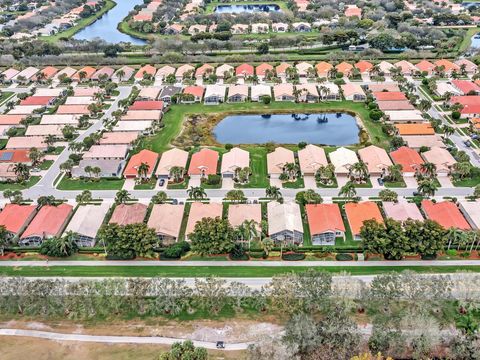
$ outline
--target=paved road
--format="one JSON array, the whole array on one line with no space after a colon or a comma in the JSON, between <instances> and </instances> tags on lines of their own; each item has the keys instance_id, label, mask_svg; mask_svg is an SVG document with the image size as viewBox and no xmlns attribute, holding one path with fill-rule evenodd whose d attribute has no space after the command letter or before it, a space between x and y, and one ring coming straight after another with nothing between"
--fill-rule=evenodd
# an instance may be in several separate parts
<instances>
[{"instance_id":1,"label":"paved road","mask_svg":"<svg viewBox=\"0 0 480 360\"><path fill-rule=\"evenodd\" d=\"M172 345L173 343L187 340L187 339L151 336L107 336L58 333L34 330L12 329L0 329L0 336L7 336L28 337L39 338L56 341L94 342L98 343L117 344L151 344ZM232 351L245 350L250 343L226 343L224 351ZM216 349L216 343L212 342L192 340L196 347L203 347L207 349Z\"/></svg>"},{"instance_id":2,"label":"paved road","mask_svg":"<svg viewBox=\"0 0 480 360\"><path fill-rule=\"evenodd\" d=\"M343 267L370 267L381 266L385 267L408 266L422 267L425 266L436 266L440 267L449 266L480 266L480 260L413 260L391 261L356 261L344 262L322 261L296 261L292 262L286 261L152 261L141 261L136 260L128 261L78 261L74 260L60 261L57 260L48 262L44 261L0 261L0 267L28 267L51 266L60 266L64 267L75 266L95 267L108 266L147 266L170 267L196 267L200 266L217 267L230 267L234 266L253 267Z\"/></svg>"}]
</instances>

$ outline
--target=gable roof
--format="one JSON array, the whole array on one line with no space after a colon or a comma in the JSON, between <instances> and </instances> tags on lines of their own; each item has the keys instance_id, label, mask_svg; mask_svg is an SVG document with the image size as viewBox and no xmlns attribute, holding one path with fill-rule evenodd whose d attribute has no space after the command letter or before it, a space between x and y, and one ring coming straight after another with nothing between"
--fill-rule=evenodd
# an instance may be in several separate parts
<instances>
[{"instance_id":1,"label":"gable roof","mask_svg":"<svg viewBox=\"0 0 480 360\"><path fill-rule=\"evenodd\" d=\"M222 155L221 173L234 172L238 168L244 168L249 166L250 160L250 154L248 151L241 149L237 147L233 147L230 151Z\"/></svg>"},{"instance_id":2,"label":"gable roof","mask_svg":"<svg viewBox=\"0 0 480 360\"><path fill-rule=\"evenodd\" d=\"M222 217L223 209L223 204L219 203L210 203L192 202L188 218L187 225L185 233L188 235L192 233L195 227L196 223L200 221L204 218L211 218Z\"/></svg>"},{"instance_id":3,"label":"gable roof","mask_svg":"<svg viewBox=\"0 0 480 360\"><path fill-rule=\"evenodd\" d=\"M395 126L400 136L407 135L435 135L435 131L431 125L430 123L407 123L405 124L395 124Z\"/></svg>"},{"instance_id":4,"label":"gable roof","mask_svg":"<svg viewBox=\"0 0 480 360\"><path fill-rule=\"evenodd\" d=\"M267 63L263 63L258 66L257 66L255 70L257 75L262 76L264 76L266 71L269 70L273 70L273 66Z\"/></svg>"},{"instance_id":5,"label":"gable roof","mask_svg":"<svg viewBox=\"0 0 480 360\"><path fill-rule=\"evenodd\" d=\"M385 214L387 218L391 218L397 221L404 221L408 219L419 220L423 221L424 219L419 209L415 203L410 203L406 201L400 201L396 203L392 202L383 202L383 207Z\"/></svg>"},{"instance_id":6,"label":"gable roof","mask_svg":"<svg viewBox=\"0 0 480 360\"><path fill-rule=\"evenodd\" d=\"M125 168L124 172L124 176L137 176L139 167L142 163L146 163L149 167L147 176L149 177L152 175L158 160L158 154L155 152L146 149L142 149L139 153L133 155L129 160Z\"/></svg>"},{"instance_id":7,"label":"gable roof","mask_svg":"<svg viewBox=\"0 0 480 360\"><path fill-rule=\"evenodd\" d=\"M143 222L147 212L147 206L143 204L139 203L133 204L120 204L116 206L109 222L110 224L115 223L122 226L132 224L141 223Z\"/></svg>"},{"instance_id":8,"label":"gable roof","mask_svg":"<svg viewBox=\"0 0 480 360\"><path fill-rule=\"evenodd\" d=\"M363 222L367 220L375 220L378 222L383 223L383 218L377 205L375 202L367 201L366 202L354 203L346 203L344 206L346 215L353 235L359 235L361 227L363 226Z\"/></svg>"},{"instance_id":9,"label":"gable roof","mask_svg":"<svg viewBox=\"0 0 480 360\"><path fill-rule=\"evenodd\" d=\"M279 174L283 173L283 168L285 164L290 163L295 163L294 155L293 151L290 150L283 147L276 147L275 151L267 154L267 166L269 174Z\"/></svg>"},{"instance_id":10,"label":"gable roof","mask_svg":"<svg viewBox=\"0 0 480 360\"><path fill-rule=\"evenodd\" d=\"M367 166L369 172L372 173L378 172L386 169L393 164L388 155L385 149L379 147L374 145L369 146L358 150L359 157Z\"/></svg>"},{"instance_id":11,"label":"gable roof","mask_svg":"<svg viewBox=\"0 0 480 360\"><path fill-rule=\"evenodd\" d=\"M259 228L262 220L261 204L230 204L228 208L228 219L231 225L235 227L242 225L246 220L252 220L256 222Z\"/></svg>"},{"instance_id":12,"label":"gable roof","mask_svg":"<svg viewBox=\"0 0 480 360\"><path fill-rule=\"evenodd\" d=\"M188 161L189 154L185 151L177 148L174 148L164 152L161 156L158 166L157 165L156 175L160 175L169 176L171 168L176 166L185 168Z\"/></svg>"},{"instance_id":13,"label":"gable roof","mask_svg":"<svg viewBox=\"0 0 480 360\"><path fill-rule=\"evenodd\" d=\"M185 206L182 204L177 205L169 204L154 204L147 224L149 227L154 229L156 233L173 237L177 238L179 237Z\"/></svg>"},{"instance_id":14,"label":"gable roof","mask_svg":"<svg viewBox=\"0 0 480 360\"><path fill-rule=\"evenodd\" d=\"M308 144L305 148L298 151L298 156L300 167L302 173L314 173L322 166L328 165L327 158L324 149L318 146L312 144Z\"/></svg>"},{"instance_id":15,"label":"gable roof","mask_svg":"<svg viewBox=\"0 0 480 360\"><path fill-rule=\"evenodd\" d=\"M454 203L449 201L445 201L434 203L430 200L422 200L422 208L428 218L438 223L446 229L453 228L457 228L461 230L470 230L471 227L463 216L458 208Z\"/></svg>"},{"instance_id":16,"label":"gable roof","mask_svg":"<svg viewBox=\"0 0 480 360\"><path fill-rule=\"evenodd\" d=\"M5 226L6 230L12 233L17 234L26 224L32 216L36 210L36 205L26 205L10 204L6 204L4 208L0 213L0 225Z\"/></svg>"},{"instance_id":17,"label":"gable roof","mask_svg":"<svg viewBox=\"0 0 480 360\"><path fill-rule=\"evenodd\" d=\"M300 208L298 204L294 202L287 202L281 204L275 201L271 201L267 203L268 223L268 231L270 235L279 233L286 230L289 231L295 231L303 233L303 225L301 215Z\"/></svg>"},{"instance_id":18,"label":"gable roof","mask_svg":"<svg viewBox=\"0 0 480 360\"><path fill-rule=\"evenodd\" d=\"M207 148L203 148L198 152L194 153L191 157L191 159L188 171L189 175L197 175L206 174L204 175L216 174L219 156L218 152Z\"/></svg>"},{"instance_id":19,"label":"gable roof","mask_svg":"<svg viewBox=\"0 0 480 360\"><path fill-rule=\"evenodd\" d=\"M254 68L252 65L244 63L235 68L235 74L238 76L242 75L243 76L250 76L254 74Z\"/></svg>"},{"instance_id":20,"label":"gable roof","mask_svg":"<svg viewBox=\"0 0 480 360\"><path fill-rule=\"evenodd\" d=\"M367 73L372 69L374 65L370 62L363 60L362 60L353 65L362 73Z\"/></svg>"},{"instance_id":21,"label":"gable roof","mask_svg":"<svg viewBox=\"0 0 480 360\"><path fill-rule=\"evenodd\" d=\"M41 237L50 236L55 236L59 235L65 223L72 212L73 208L70 204L63 203L61 205L55 206L46 205L41 207L41 208L22 235L22 238L24 238L37 235Z\"/></svg>"},{"instance_id":22,"label":"gable roof","mask_svg":"<svg viewBox=\"0 0 480 360\"><path fill-rule=\"evenodd\" d=\"M135 75L135 79L143 79L143 74L146 73L152 75L150 76L155 76L156 72L156 68L155 67L148 64L139 69Z\"/></svg>"},{"instance_id":23,"label":"gable roof","mask_svg":"<svg viewBox=\"0 0 480 360\"><path fill-rule=\"evenodd\" d=\"M390 153L391 158L393 159L394 163L402 165L402 173L409 172L414 172L419 169L419 168L424 162L420 155L414 150L405 146L403 146L398 149Z\"/></svg>"},{"instance_id":24,"label":"gable roof","mask_svg":"<svg viewBox=\"0 0 480 360\"><path fill-rule=\"evenodd\" d=\"M345 232L345 227L342 218L340 210L338 204L307 204L305 207L306 212L311 235L321 234L325 232L336 231L340 231Z\"/></svg>"},{"instance_id":25,"label":"gable roof","mask_svg":"<svg viewBox=\"0 0 480 360\"><path fill-rule=\"evenodd\" d=\"M103 221L110 207L110 205L106 203L103 203L99 205L93 205L89 204L79 206L73 216L64 232L72 231L80 235L87 236L91 238L95 238L99 229L103 223Z\"/></svg>"}]
</instances>

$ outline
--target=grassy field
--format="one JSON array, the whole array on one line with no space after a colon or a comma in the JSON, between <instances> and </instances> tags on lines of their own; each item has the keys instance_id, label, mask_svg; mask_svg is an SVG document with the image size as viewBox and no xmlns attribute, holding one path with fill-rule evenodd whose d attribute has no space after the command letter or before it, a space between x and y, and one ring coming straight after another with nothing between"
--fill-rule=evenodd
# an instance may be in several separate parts
<instances>
[{"instance_id":1,"label":"grassy field","mask_svg":"<svg viewBox=\"0 0 480 360\"><path fill-rule=\"evenodd\" d=\"M2 105L15 93L11 92L5 91L0 91L0 105Z\"/></svg>"},{"instance_id":2,"label":"grassy field","mask_svg":"<svg viewBox=\"0 0 480 360\"><path fill-rule=\"evenodd\" d=\"M64 31L51 36L41 37L41 39L51 42L55 42L63 38L70 38L74 36L78 32L84 28L90 25L103 16L107 12L116 6L116 2L110 0L106 0L105 6L100 10L96 13L89 17L79 20L76 25Z\"/></svg>"},{"instance_id":3,"label":"grassy field","mask_svg":"<svg viewBox=\"0 0 480 360\"><path fill-rule=\"evenodd\" d=\"M140 147L149 149L156 152L162 152L169 149L171 141L177 137L182 129L183 121L186 116L193 114L217 114L225 113L225 115L231 113L263 113L300 112L330 111L337 112L341 112L345 111L357 114L362 120L364 125L369 133L371 138L371 142L380 146L388 146L388 137L383 133L380 123L375 123L369 119L367 110L362 103L356 103L348 101L330 101L332 102L310 103L273 102L267 105L261 103L251 102L235 104L223 104L215 106L208 106L201 104L177 105L172 105L170 110L163 116L164 127L155 135L144 140Z\"/></svg>"},{"instance_id":4,"label":"grassy field","mask_svg":"<svg viewBox=\"0 0 480 360\"><path fill-rule=\"evenodd\" d=\"M125 181L124 179L101 179L98 181L92 181L71 179L64 177L57 186L57 190L119 190L122 188Z\"/></svg>"},{"instance_id":5,"label":"grassy field","mask_svg":"<svg viewBox=\"0 0 480 360\"><path fill-rule=\"evenodd\" d=\"M267 151L264 147L258 146L260 147L245 147L245 150L249 151L250 155L250 167L252 171L248 184L242 185L236 185L236 187L241 188L265 188L269 185L269 181L267 177L267 163L266 159Z\"/></svg>"},{"instance_id":6,"label":"grassy field","mask_svg":"<svg viewBox=\"0 0 480 360\"><path fill-rule=\"evenodd\" d=\"M39 166L40 169L43 170L48 170L54 162L53 160L44 160Z\"/></svg>"},{"instance_id":7,"label":"grassy field","mask_svg":"<svg viewBox=\"0 0 480 360\"><path fill-rule=\"evenodd\" d=\"M480 266L462 266L458 265L446 266L364 266L351 267L337 266L322 267L313 265L302 267L292 267L288 266L278 267L261 267L233 266L229 267L217 266L190 266L182 263L182 266L171 267L163 266L77 266L14 267L0 267L0 276L27 276L31 277L48 276L96 277L111 277L115 276L126 277L203 277L208 276L235 277L268 277L291 272L302 272L308 269L322 270L333 273L347 272L353 275L370 275L409 270L421 273L452 273L460 271L480 272Z\"/></svg>"},{"instance_id":8,"label":"grassy field","mask_svg":"<svg viewBox=\"0 0 480 360\"><path fill-rule=\"evenodd\" d=\"M40 176L30 176L29 180L24 183L0 183L0 191L9 190L23 190L31 187L35 185L41 178Z\"/></svg>"}]
</instances>

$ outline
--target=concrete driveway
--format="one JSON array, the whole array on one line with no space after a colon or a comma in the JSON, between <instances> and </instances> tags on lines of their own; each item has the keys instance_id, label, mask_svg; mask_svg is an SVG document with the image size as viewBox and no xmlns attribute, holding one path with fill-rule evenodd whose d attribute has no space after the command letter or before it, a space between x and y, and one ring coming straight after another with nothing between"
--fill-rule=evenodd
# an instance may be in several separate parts
<instances>
[{"instance_id":1,"label":"concrete driveway","mask_svg":"<svg viewBox=\"0 0 480 360\"><path fill-rule=\"evenodd\" d=\"M453 188L454 186L449 177L447 176L438 176L437 178L439 182L443 188Z\"/></svg>"},{"instance_id":2,"label":"concrete driveway","mask_svg":"<svg viewBox=\"0 0 480 360\"><path fill-rule=\"evenodd\" d=\"M415 177L404 176L404 180L406 184L407 188L417 188L418 186L418 184Z\"/></svg>"},{"instance_id":3,"label":"concrete driveway","mask_svg":"<svg viewBox=\"0 0 480 360\"><path fill-rule=\"evenodd\" d=\"M305 188L308 189L316 189L317 187L315 177L311 175L306 175L308 176L304 176L304 180Z\"/></svg>"},{"instance_id":4,"label":"concrete driveway","mask_svg":"<svg viewBox=\"0 0 480 360\"><path fill-rule=\"evenodd\" d=\"M223 178L222 181L222 189L229 190L234 189L234 182L233 178Z\"/></svg>"}]
</instances>

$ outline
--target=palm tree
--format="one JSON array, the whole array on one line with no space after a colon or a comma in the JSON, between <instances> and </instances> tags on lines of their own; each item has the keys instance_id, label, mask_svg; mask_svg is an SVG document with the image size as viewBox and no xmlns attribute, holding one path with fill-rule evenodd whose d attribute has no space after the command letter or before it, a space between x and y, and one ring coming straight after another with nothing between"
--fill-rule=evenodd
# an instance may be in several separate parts
<instances>
[{"instance_id":1,"label":"palm tree","mask_svg":"<svg viewBox=\"0 0 480 360\"><path fill-rule=\"evenodd\" d=\"M159 192L153 196L151 200L153 204L162 204L166 202L168 199L168 195L163 191L161 191Z\"/></svg>"},{"instance_id":2,"label":"palm tree","mask_svg":"<svg viewBox=\"0 0 480 360\"><path fill-rule=\"evenodd\" d=\"M456 244L458 248L461 243L466 239L466 235L465 232L464 232L459 229L455 227L450 227L447 231L445 236L448 242L447 250L449 250L452 244Z\"/></svg>"},{"instance_id":3,"label":"palm tree","mask_svg":"<svg viewBox=\"0 0 480 360\"><path fill-rule=\"evenodd\" d=\"M92 166L88 165L86 167L85 165L84 171L87 175L89 179L93 176L91 174L92 172L92 168L93 170Z\"/></svg>"},{"instance_id":4,"label":"palm tree","mask_svg":"<svg viewBox=\"0 0 480 360\"><path fill-rule=\"evenodd\" d=\"M92 174L96 177L94 178L98 178L101 173L101 171L102 171L100 167L96 166L94 167L93 167L91 171L92 171Z\"/></svg>"},{"instance_id":5,"label":"palm tree","mask_svg":"<svg viewBox=\"0 0 480 360\"><path fill-rule=\"evenodd\" d=\"M17 176L17 180L21 182L28 180L28 179L30 175L29 169L27 165L23 163L16 163L13 168L13 170L16 176Z\"/></svg>"},{"instance_id":6,"label":"palm tree","mask_svg":"<svg viewBox=\"0 0 480 360\"><path fill-rule=\"evenodd\" d=\"M173 176L174 182L178 183L182 179L183 179L185 173L185 169L183 167L179 166L174 166L170 169L169 174L172 178Z\"/></svg>"},{"instance_id":7,"label":"palm tree","mask_svg":"<svg viewBox=\"0 0 480 360\"><path fill-rule=\"evenodd\" d=\"M288 174L288 177L290 181L295 180L298 175L299 169L298 165L297 165L294 163L286 163L284 167L284 171Z\"/></svg>"},{"instance_id":8,"label":"palm tree","mask_svg":"<svg viewBox=\"0 0 480 360\"><path fill-rule=\"evenodd\" d=\"M323 165L322 165L318 168L315 174L315 180L325 185L331 184L333 182L334 176L334 171L335 169L333 164L329 164L325 166Z\"/></svg>"},{"instance_id":9,"label":"palm tree","mask_svg":"<svg viewBox=\"0 0 480 360\"><path fill-rule=\"evenodd\" d=\"M348 181L344 186L342 186L338 194L338 196L341 196L349 198L354 198L357 194L355 186L353 182L352 181Z\"/></svg>"},{"instance_id":10,"label":"palm tree","mask_svg":"<svg viewBox=\"0 0 480 360\"><path fill-rule=\"evenodd\" d=\"M146 181L145 180L148 176L149 168L150 170L150 165L144 162L143 162L138 166L137 171L138 175L142 181Z\"/></svg>"},{"instance_id":11,"label":"palm tree","mask_svg":"<svg viewBox=\"0 0 480 360\"><path fill-rule=\"evenodd\" d=\"M84 71L80 71L78 74L79 78L79 81L82 82L84 81L87 75L88 74Z\"/></svg>"},{"instance_id":12,"label":"palm tree","mask_svg":"<svg viewBox=\"0 0 480 360\"><path fill-rule=\"evenodd\" d=\"M352 175L355 180L357 179L361 182L366 181L366 180L368 176L368 168L366 164L362 161L359 161L351 166L349 170L351 178L352 177Z\"/></svg>"},{"instance_id":13,"label":"palm tree","mask_svg":"<svg viewBox=\"0 0 480 360\"><path fill-rule=\"evenodd\" d=\"M45 138L44 142L46 143L49 148L51 148L55 142L56 140L55 136L52 134L48 134Z\"/></svg>"},{"instance_id":14,"label":"palm tree","mask_svg":"<svg viewBox=\"0 0 480 360\"><path fill-rule=\"evenodd\" d=\"M268 186L266 189L266 197L274 200L278 200L282 199L282 195L279 188L275 186Z\"/></svg>"},{"instance_id":15,"label":"palm tree","mask_svg":"<svg viewBox=\"0 0 480 360\"><path fill-rule=\"evenodd\" d=\"M123 69L119 69L117 72L117 77L119 80L120 83L125 75L125 71Z\"/></svg>"},{"instance_id":16,"label":"palm tree","mask_svg":"<svg viewBox=\"0 0 480 360\"><path fill-rule=\"evenodd\" d=\"M442 126L442 130L444 134L444 139L448 139L455 131L455 129L451 126L445 124L445 125Z\"/></svg>"},{"instance_id":17,"label":"palm tree","mask_svg":"<svg viewBox=\"0 0 480 360\"><path fill-rule=\"evenodd\" d=\"M190 199L199 200L203 199L207 197L207 195L204 189L200 187L195 187L191 186L187 191L187 193Z\"/></svg>"},{"instance_id":18,"label":"palm tree","mask_svg":"<svg viewBox=\"0 0 480 360\"><path fill-rule=\"evenodd\" d=\"M225 199L228 200L235 202L241 202L246 200L246 198L244 192L241 190L231 190L227 192L226 195Z\"/></svg>"},{"instance_id":19,"label":"palm tree","mask_svg":"<svg viewBox=\"0 0 480 360\"><path fill-rule=\"evenodd\" d=\"M426 100L427 99L423 99L419 102L418 107L421 111L425 112L429 110L430 110L431 106L432 106L430 101Z\"/></svg>"},{"instance_id":20,"label":"palm tree","mask_svg":"<svg viewBox=\"0 0 480 360\"><path fill-rule=\"evenodd\" d=\"M71 177L71 172L73 168L74 164L74 162L70 159L68 159L68 160L61 164L60 165L60 171L68 175L68 177Z\"/></svg>"},{"instance_id":21,"label":"palm tree","mask_svg":"<svg viewBox=\"0 0 480 360\"><path fill-rule=\"evenodd\" d=\"M388 176L388 180L391 182L397 182L401 180L402 178L402 172L403 166L400 164L396 164L389 166L387 169Z\"/></svg>"},{"instance_id":22,"label":"palm tree","mask_svg":"<svg viewBox=\"0 0 480 360\"><path fill-rule=\"evenodd\" d=\"M458 162L454 164L453 168L454 174L460 178L461 179L463 179L469 175L471 175L470 174L472 170L472 165L468 162Z\"/></svg>"},{"instance_id":23,"label":"palm tree","mask_svg":"<svg viewBox=\"0 0 480 360\"><path fill-rule=\"evenodd\" d=\"M245 220L238 228L238 232L243 240L248 242L248 246L250 249L250 244L252 239L258 237L258 223L253 220Z\"/></svg>"},{"instance_id":24,"label":"palm tree","mask_svg":"<svg viewBox=\"0 0 480 360\"><path fill-rule=\"evenodd\" d=\"M41 160L44 156L44 154L34 147L32 147L29 151L28 155L29 159L34 167L38 165L41 161Z\"/></svg>"},{"instance_id":25,"label":"palm tree","mask_svg":"<svg viewBox=\"0 0 480 360\"><path fill-rule=\"evenodd\" d=\"M68 256L72 254L73 249L76 249L76 244L75 240L76 240L78 236L77 233L76 233L72 231L68 231L63 237L57 239L58 243L58 248L60 252L61 253L65 255L63 256Z\"/></svg>"},{"instance_id":26,"label":"palm tree","mask_svg":"<svg viewBox=\"0 0 480 360\"><path fill-rule=\"evenodd\" d=\"M116 193L115 202L117 204L124 204L129 201L131 200L131 198L129 192L126 190L120 190Z\"/></svg>"},{"instance_id":27,"label":"palm tree","mask_svg":"<svg viewBox=\"0 0 480 360\"><path fill-rule=\"evenodd\" d=\"M424 179L419 182L417 190L422 196L430 197L428 196L434 196L438 188L433 179Z\"/></svg>"},{"instance_id":28,"label":"palm tree","mask_svg":"<svg viewBox=\"0 0 480 360\"><path fill-rule=\"evenodd\" d=\"M420 169L423 174L428 177L431 178L435 177L437 172L436 173L437 168L435 164L430 162L425 162L420 165Z\"/></svg>"}]
</instances>

